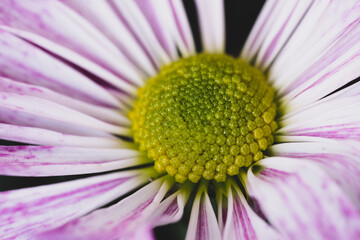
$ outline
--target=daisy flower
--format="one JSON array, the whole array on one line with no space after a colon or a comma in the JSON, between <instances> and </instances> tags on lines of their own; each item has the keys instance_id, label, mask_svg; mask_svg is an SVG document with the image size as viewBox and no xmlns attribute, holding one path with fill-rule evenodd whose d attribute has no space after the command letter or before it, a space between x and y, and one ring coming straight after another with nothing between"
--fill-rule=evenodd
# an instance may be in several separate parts
<instances>
[{"instance_id":1,"label":"daisy flower","mask_svg":"<svg viewBox=\"0 0 360 240\"><path fill-rule=\"evenodd\" d=\"M0 192L0 239L153 239L153 228L185 220L189 222L185 239L360 239L360 144L360 85L356 80L360 73L360 2L356 0L295 0L289 1L267 0L239 56L235 58L225 54L224 1L195 0L203 50L197 54L187 14L181 0L128 1L114 0L0 0L0 140L0 174L9 176L40 177L74 176L73 180Z\"/></svg>"}]
</instances>

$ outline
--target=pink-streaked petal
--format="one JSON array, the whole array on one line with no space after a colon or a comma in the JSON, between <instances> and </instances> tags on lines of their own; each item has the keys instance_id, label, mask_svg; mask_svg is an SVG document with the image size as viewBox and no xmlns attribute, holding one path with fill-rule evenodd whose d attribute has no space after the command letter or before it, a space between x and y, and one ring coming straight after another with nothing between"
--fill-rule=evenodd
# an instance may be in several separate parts
<instances>
[{"instance_id":1,"label":"pink-streaked petal","mask_svg":"<svg viewBox=\"0 0 360 240\"><path fill-rule=\"evenodd\" d=\"M91 116L104 121L119 125L125 125L129 124L129 119L119 112L119 109L108 108L87 103L70 97L53 91L49 89L35 85L18 82L7 78L0 77L0 91L25 95L36 97L54 102L60 104ZM125 103L118 107L122 110L126 110Z\"/></svg>"},{"instance_id":2,"label":"pink-streaked petal","mask_svg":"<svg viewBox=\"0 0 360 240\"><path fill-rule=\"evenodd\" d=\"M272 227L261 218L251 209L241 191L237 185L237 183L235 183L231 180L229 180L226 185L228 202L227 207L227 212L226 223L224 229L223 235L223 239L243 239L247 240L266 239L283 239L283 237Z\"/></svg>"},{"instance_id":3,"label":"pink-streaked petal","mask_svg":"<svg viewBox=\"0 0 360 240\"><path fill-rule=\"evenodd\" d=\"M273 81L280 94L285 95L284 100L295 107L304 106L325 96L359 76L360 72L358 67L359 63L360 49L359 39L360 33L360 15L359 17L360 6L359 2L354 0L344 2L342 1L314 1L314 2L296 30L273 64L269 73L270 80Z\"/></svg>"},{"instance_id":4,"label":"pink-streaked petal","mask_svg":"<svg viewBox=\"0 0 360 240\"><path fill-rule=\"evenodd\" d=\"M155 210L173 183L171 179L163 177L152 182L118 203L108 208L98 210L84 217L74 220L59 228L42 235L44 239L84 239L88 240L105 239L125 239L135 233L139 227L143 225L147 226L151 226L146 220Z\"/></svg>"},{"instance_id":5,"label":"pink-streaked petal","mask_svg":"<svg viewBox=\"0 0 360 240\"><path fill-rule=\"evenodd\" d=\"M62 175L83 174L108 171L141 165L152 161L136 150L124 149L85 148L67 147L41 146L0 146L0 174L4 175L23 176L55 176Z\"/></svg>"},{"instance_id":6,"label":"pink-streaked petal","mask_svg":"<svg viewBox=\"0 0 360 240\"><path fill-rule=\"evenodd\" d=\"M164 64L171 62L171 58L159 41L152 27L152 23L157 21L153 19L148 20L146 15L136 3L135 1L128 1L114 0L113 3L113 7L116 9L119 16L126 24L131 32L135 35L137 40L142 44L158 68Z\"/></svg>"},{"instance_id":7,"label":"pink-streaked petal","mask_svg":"<svg viewBox=\"0 0 360 240\"><path fill-rule=\"evenodd\" d=\"M70 8L59 1L41 0L34 2L30 0L5 0L0 3L1 18L0 22L4 25L35 33L49 39L78 53L102 66L117 75L125 78L133 82L142 82L139 75L131 64L123 56L117 47L99 30Z\"/></svg>"},{"instance_id":8,"label":"pink-streaked petal","mask_svg":"<svg viewBox=\"0 0 360 240\"><path fill-rule=\"evenodd\" d=\"M118 105L117 100L102 88L91 80L69 66L57 59L53 57L31 44L17 37L3 31L0 31L0 47L1 51L0 60L0 73L3 77L7 77L19 81L33 84L45 87L72 97L87 101L93 103L98 103L104 105L108 105L116 107Z\"/></svg>"},{"instance_id":9,"label":"pink-streaked petal","mask_svg":"<svg viewBox=\"0 0 360 240\"><path fill-rule=\"evenodd\" d=\"M207 193L207 184L203 183L199 187L192 207L190 219L186 236L186 240L211 240L209 239L216 240L221 239L221 235L218 223L217 224L215 213L210 201L210 199Z\"/></svg>"},{"instance_id":10,"label":"pink-streaked petal","mask_svg":"<svg viewBox=\"0 0 360 240\"><path fill-rule=\"evenodd\" d=\"M269 21L262 30L266 32L258 49L251 50L253 52L257 52L256 61L256 65L263 69L267 68L275 58L291 35L295 30L302 18L306 13L313 0L298 0L294 1L285 1L275 6L277 12L272 12L272 16L265 20ZM259 41L258 39L253 41Z\"/></svg>"},{"instance_id":11,"label":"pink-streaked petal","mask_svg":"<svg viewBox=\"0 0 360 240\"><path fill-rule=\"evenodd\" d=\"M284 115L280 122L283 128L279 129L279 134L294 136L304 136L319 137L335 139L351 139L360 141L360 114L353 114L360 111L360 95L353 95L355 96L325 99L320 103L312 105L300 111L298 111Z\"/></svg>"},{"instance_id":12,"label":"pink-streaked petal","mask_svg":"<svg viewBox=\"0 0 360 240\"><path fill-rule=\"evenodd\" d=\"M100 148L118 148L125 147L132 148L132 144L126 142L119 139L115 137L107 136L109 137L93 137L70 135L61 133L49 130L38 128L21 126L17 126L6 124L0 123L0 139L5 140L25 143L32 144L42 145L61 146L65 146L82 147L91 148L95 147Z\"/></svg>"},{"instance_id":13,"label":"pink-streaked petal","mask_svg":"<svg viewBox=\"0 0 360 240\"><path fill-rule=\"evenodd\" d=\"M140 170L136 171L120 172L56 184L11 191L0 193L0 200L1 204L0 215L0 234L3 239L31 239L33 235L56 228L68 222L78 218L91 211L111 201L132 190L147 181L146 176L146 170Z\"/></svg>"},{"instance_id":14,"label":"pink-streaked petal","mask_svg":"<svg viewBox=\"0 0 360 240\"><path fill-rule=\"evenodd\" d=\"M360 178L360 159L359 161L360 146L358 142L348 141L322 141L319 138L318 141L293 143L286 143L274 145L271 148L272 155L284 157L306 159L314 162L327 172L330 177L339 185L346 194L352 200L354 205L360 209L360 182L354 180Z\"/></svg>"},{"instance_id":15,"label":"pink-streaked petal","mask_svg":"<svg viewBox=\"0 0 360 240\"><path fill-rule=\"evenodd\" d=\"M222 0L205 1L199 0L195 1L197 8L198 15L200 26L202 44L205 51L211 53L223 53L225 50L225 26L224 5L224 1Z\"/></svg>"},{"instance_id":16,"label":"pink-streaked petal","mask_svg":"<svg viewBox=\"0 0 360 240\"><path fill-rule=\"evenodd\" d=\"M35 97L5 92L0 91L0 96L1 100L0 105L0 122L17 125L42 128L57 131L64 133L77 135L100 136L100 134L93 131L107 132L122 135L129 135L131 130L127 127L122 127L106 123L77 111L53 102Z\"/></svg>"},{"instance_id":17,"label":"pink-streaked petal","mask_svg":"<svg viewBox=\"0 0 360 240\"><path fill-rule=\"evenodd\" d=\"M180 220L183 215L185 205L190 195L193 188L193 184L187 182L176 192L171 195L161 202L157 207L155 211L151 216L148 221L150 221L153 226L168 225L166 224L174 223Z\"/></svg>"},{"instance_id":18,"label":"pink-streaked petal","mask_svg":"<svg viewBox=\"0 0 360 240\"><path fill-rule=\"evenodd\" d=\"M109 1L87 0L85 5L83 1L61 0L67 5L76 11L82 16L84 17L95 26L115 44L119 48L126 58L133 62L138 68L149 75L155 75L156 71L147 54L131 33L122 20L116 14Z\"/></svg>"},{"instance_id":19,"label":"pink-streaked petal","mask_svg":"<svg viewBox=\"0 0 360 240\"><path fill-rule=\"evenodd\" d=\"M0 26L0 29L26 40L31 43L44 49L58 57L62 58L70 63L87 71L93 74L100 79L105 82L116 88L128 93L133 94L135 89L133 84L129 84L129 82L120 76L117 75L108 70L104 67L81 55L72 50L58 44L42 36L29 32L5 26ZM135 83L140 86L144 83L139 80ZM139 79L143 79L146 78L139 73Z\"/></svg>"},{"instance_id":20,"label":"pink-streaked petal","mask_svg":"<svg viewBox=\"0 0 360 240\"><path fill-rule=\"evenodd\" d=\"M247 183L247 189L249 193L259 204L262 211L272 226L275 228L288 239L359 239L360 235L360 214L359 210L342 190L331 178L331 177L315 164L302 159L302 160L287 158L274 157L261 160L258 164L261 164L260 172L254 175L253 171L260 168L252 167L248 172Z\"/></svg>"},{"instance_id":21,"label":"pink-streaked petal","mask_svg":"<svg viewBox=\"0 0 360 240\"><path fill-rule=\"evenodd\" d=\"M146 19L152 30L155 36L170 58L174 60L178 59L177 52L175 42L173 41L169 32L167 29L167 21L171 21L171 18L165 20L166 15L166 11L170 11L171 14L171 9L169 9L169 5L167 1L163 1L139 0L135 0L136 3L141 12Z\"/></svg>"},{"instance_id":22,"label":"pink-streaked petal","mask_svg":"<svg viewBox=\"0 0 360 240\"><path fill-rule=\"evenodd\" d=\"M195 53L195 49L190 28L186 16L185 10L182 2L178 0L171 0L163 1L159 0L151 1L143 1L137 0L137 4L144 14L151 25L154 32L159 41L169 55L175 61L178 57L177 50L177 46L184 57L191 55Z\"/></svg>"}]
</instances>

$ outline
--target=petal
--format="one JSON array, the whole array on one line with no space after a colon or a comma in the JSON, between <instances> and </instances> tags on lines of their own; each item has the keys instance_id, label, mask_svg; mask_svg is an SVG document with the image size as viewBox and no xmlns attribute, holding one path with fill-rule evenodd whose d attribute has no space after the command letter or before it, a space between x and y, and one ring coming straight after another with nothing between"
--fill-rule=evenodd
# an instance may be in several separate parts
<instances>
[{"instance_id":1,"label":"petal","mask_svg":"<svg viewBox=\"0 0 360 240\"><path fill-rule=\"evenodd\" d=\"M334 141L328 140L322 142L320 138L315 141L309 142L290 143L278 144L271 147L272 155L284 157L306 159L319 165L342 189L346 194L352 200L354 205L360 209L360 182L354 180L360 178L360 162L359 160L360 146L358 142L348 141Z\"/></svg>"},{"instance_id":2,"label":"petal","mask_svg":"<svg viewBox=\"0 0 360 240\"><path fill-rule=\"evenodd\" d=\"M194 240L192 239L198 240L202 239L203 240L212 239L216 240L221 239L221 235L218 223L217 223L215 214L211 204L210 199L207 193L207 187L206 183L202 183L199 187L192 207L190 219L186 236L186 240Z\"/></svg>"},{"instance_id":3,"label":"petal","mask_svg":"<svg viewBox=\"0 0 360 240\"><path fill-rule=\"evenodd\" d=\"M203 47L206 52L215 53L223 53L225 50L225 26L224 5L224 1L220 0L208 1L196 0L195 3L196 3L200 27L202 43Z\"/></svg>"},{"instance_id":4,"label":"petal","mask_svg":"<svg viewBox=\"0 0 360 240\"><path fill-rule=\"evenodd\" d=\"M0 193L0 200L1 204L0 215L0 233L3 238L8 239L12 238L21 239L29 239L35 234L53 229L81 216L119 197L123 194L130 191L146 181L146 177L142 175L147 172L141 171L130 171L110 174L67 182L37 187L5 192Z\"/></svg>"},{"instance_id":5,"label":"petal","mask_svg":"<svg viewBox=\"0 0 360 240\"><path fill-rule=\"evenodd\" d=\"M359 42L360 34L360 17L359 13L360 9L359 1L351 0L345 3L342 1L314 1L309 10L288 42L275 61L271 68L269 75L270 79L274 81L275 86L284 97L284 101L290 104L294 107L304 106L325 96L356 78L360 75L359 66L360 46Z\"/></svg>"},{"instance_id":6,"label":"petal","mask_svg":"<svg viewBox=\"0 0 360 240\"><path fill-rule=\"evenodd\" d=\"M116 239L128 239L141 225L149 226L146 220L154 211L172 185L172 180L169 178L162 178L152 182L118 203L108 208L98 210L86 216L73 221L59 228L42 235L44 239L85 239L89 240L96 239L112 239L116 236Z\"/></svg>"},{"instance_id":7,"label":"petal","mask_svg":"<svg viewBox=\"0 0 360 240\"><path fill-rule=\"evenodd\" d=\"M126 58L133 62L136 66L149 75L154 75L156 71L151 61L147 55L146 52L131 33L122 20L118 17L116 13L112 7L110 2L106 1L100 1L92 0L88 1L84 4L80 1L62 0L66 5L77 11L80 15L84 17L96 27L114 43L119 48Z\"/></svg>"},{"instance_id":8,"label":"petal","mask_svg":"<svg viewBox=\"0 0 360 240\"><path fill-rule=\"evenodd\" d=\"M20 126L16 126L7 124L0 123L0 139L5 140L26 143L31 144L35 144L57 146L65 146L82 147L91 148L95 147L100 148L118 148L122 147L129 148L133 148L132 144L126 142L119 139L115 137L90 137L82 136L70 135L48 130L37 128Z\"/></svg>"},{"instance_id":9,"label":"petal","mask_svg":"<svg viewBox=\"0 0 360 240\"><path fill-rule=\"evenodd\" d=\"M99 106L92 104L87 103L53 91L49 89L31 84L27 84L19 82L6 78L0 77L0 91L25 95L36 97L54 102L73 109L91 116L101 120L115 124L121 125L125 125L129 123L129 119L124 116L117 108L115 109ZM122 110L126 109L126 106L124 104L118 107Z\"/></svg>"},{"instance_id":10,"label":"petal","mask_svg":"<svg viewBox=\"0 0 360 240\"><path fill-rule=\"evenodd\" d=\"M131 64L122 55L118 48L99 30L74 11L65 5L60 1L42 0L34 2L30 0L6 0L0 2L0 7L1 15L0 22L4 25L35 33L51 40L80 54L86 58L88 58L119 76L123 76L130 81L135 82L142 82L139 75Z\"/></svg>"},{"instance_id":11,"label":"petal","mask_svg":"<svg viewBox=\"0 0 360 240\"><path fill-rule=\"evenodd\" d=\"M360 139L360 115L355 113L360 112L360 95L352 95L354 96L324 99L323 101L311 105L304 109L284 115L282 120L278 123L284 127L278 130L280 134L293 136L304 136L321 137L335 139L351 139L359 141Z\"/></svg>"},{"instance_id":12,"label":"petal","mask_svg":"<svg viewBox=\"0 0 360 240\"><path fill-rule=\"evenodd\" d=\"M151 161L138 151L127 149L114 149L92 148L61 147L47 146L0 146L0 174L4 175L27 176L52 176L63 175L82 174L98 172L102 172L134 166L140 165Z\"/></svg>"},{"instance_id":13,"label":"petal","mask_svg":"<svg viewBox=\"0 0 360 240\"><path fill-rule=\"evenodd\" d=\"M78 135L85 135L96 136L103 132L107 132L120 135L129 135L131 130L127 127L122 127L106 123L84 114L77 111L53 102L35 97L5 92L0 92L0 97L2 100L0 103L0 122L23 126L36 127L57 131L64 133Z\"/></svg>"},{"instance_id":14,"label":"petal","mask_svg":"<svg viewBox=\"0 0 360 240\"><path fill-rule=\"evenodd\" d=\"M224 229L223 235L223 239L249 239L253 240L260 239L282 239L279 233L272 227L262 219L251 209L241 191L235 182L228 180L226 186L227 193L228 199L227 210L226 223Z\"/></svg>"},{"instance_id":15,"label":"petal","mask_svg":"<svg viewBox=\"0 0 360 240\"><path fill-rule=\"evenodd\" d=\"M337 184L321 169L305 160L299 160L287 158L268 158L258 162L261 164L260 172L254 176L254 171L258 171L260 166L251 168L248 172L248 191L251 196L257 200L263 212L270 223L273 226L288 239L358 239L360 236L360 214L359 209L355 207Z\"/></svg>"},{"instance_id":16,"label":"petal","mask_svg":"<svg viewBox=\"0 0 360 240\"><path fill-rule=\"evenodd\" d=\"M1 51L0 60L0 72L3 77L7 77L19 81L33 84L45 87L72 97L92 103L97 103L101 105L117 106L117 100L102 88L91 80L59 60L53 57L31 44L19 38L0 30L0 47Z\"/></svg>"},{"instance_id":17,"label":"petal","mask_svg":"<svg viewBox=\"0 0 360 240\"><path fill-rule=\"evenodd\" d=\"M299 0L295 1L284 1L279 3L278 1L269 1L264 7L260 14L259 19L253 29L242 52L241 56L248 60L252 59L256 55L256 65L261 68L264 69L268 68L271 63L279 53L288 39L295 30L304 15L306 14L309 7L313 1L311 0L302 1Z\"/></svg>"},{"instance_id":18,"label":"petal","mask_svg":"<svg viewBox=\"0 0 360 240\"><path fill-rule=\"evenodd\" d=\"M152 19L150 22L146 17L146 15L136 3L135 1L123 1L115 0L113 2L113 6L116 10L119 16L127 25L130 31L135 35L137 40L142 44L151 57L154 62L158 68L165 63L171 63L171 58L159 41L152 27L151 23L157 20Z\"/></svg>"},{"instance_id":19,"label":"petal","mask_svg":"<svg viewBox=\"0 0 360 240\"><path fill-rule=\"evenodd\" d=\"M182 218L185 206L193 188L193 184L187 182L176 192L171 195L161 202L157 207L154 213L150 217L148 221L152 223L152 225L157 226L165 225L179 221Z\"/></svg>"},{"instance_id":20,"label":"petal","mask_svg":"<svg viewBox=\"0 0 360 240\"><path fill-rule=\"evenodd\" d=\"M189 24L187 20L185 10L182 2L178 0L173 0L163 1L159 0L155 1L141 1L137 0L136 2L146 17L159 41L169 55L171 56L172 60L176 60L178 57L177 50L177 46L184 57L188 56L195 53L195 49Z\"/></svg>"}]
</instances>

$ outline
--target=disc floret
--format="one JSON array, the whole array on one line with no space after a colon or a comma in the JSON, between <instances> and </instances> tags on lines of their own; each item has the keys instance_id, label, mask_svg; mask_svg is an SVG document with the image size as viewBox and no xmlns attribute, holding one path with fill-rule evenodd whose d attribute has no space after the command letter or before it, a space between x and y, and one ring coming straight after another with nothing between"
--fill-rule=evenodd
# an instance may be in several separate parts
<instances>
[{"instance_id":1,"label":"disc floret","mask_svg":"<svg viewBox=\"0 0 360 240\"><path fill-rule=\"evenodd\" d=\"M165 172L174 177L176 181L181 183L187 180L197 182L202 178L209 180L213 179L219 182L225 181L228 175L232 176L238 174L241 167L248 167L254 162L263 158L263 151L273 143L273 133L278 126L274 120L276 113L276 105L274 101L274 90L269 86L263 73L245 62L225 55L200 54L195 56L180 60L162 68L158 75L148 81L144 87L139 89L138 99L129 115L132 122L132 128L135 142L138 143L141 151L147 151L148 157L153 158L155 169L160 172Z\"/></svg>"}]
</instances>

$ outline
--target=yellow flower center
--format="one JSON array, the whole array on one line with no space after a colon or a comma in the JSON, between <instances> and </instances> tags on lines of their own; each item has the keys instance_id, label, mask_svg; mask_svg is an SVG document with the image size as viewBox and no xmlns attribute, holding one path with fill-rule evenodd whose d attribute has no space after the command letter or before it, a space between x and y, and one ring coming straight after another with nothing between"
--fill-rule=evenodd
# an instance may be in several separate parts
<instances>
[{"instance_id":1,"label":"yellow flower center","mask_svg":"<svg viewBox=\"0 0 360 240\"><path fill-rule=\"evenodd\" d=\"M145 86L139 89L138 99L135 103L134 108L129 114L131 120L134 141L139 144L140 151L147 151L148 157L153 159L155 169L160 172L165 172L174 177L176 181L182 183L189 180L195 183L202 178L209 180L213 179L219 182L225 181L227 176L237 175L240 168L249 166L254 162L263 158L263 151L273 143L273 133L278 126L274 120L276 113L276 105L274 101L274 90L269 86L263 73L240 59L235 59L226 55L200 54L195 56L179 60L163 67L157 76L150 79Z\"/></svg>"}]
</instances>

